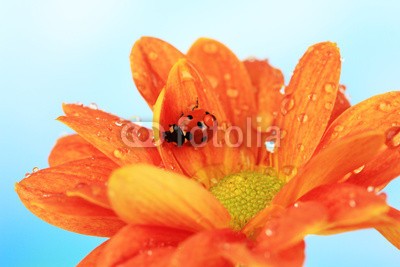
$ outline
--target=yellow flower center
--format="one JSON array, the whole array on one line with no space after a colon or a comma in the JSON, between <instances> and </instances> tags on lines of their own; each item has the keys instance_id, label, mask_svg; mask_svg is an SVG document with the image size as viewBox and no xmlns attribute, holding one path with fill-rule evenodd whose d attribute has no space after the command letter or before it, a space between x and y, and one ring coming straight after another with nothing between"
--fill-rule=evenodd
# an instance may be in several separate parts
<instances>
[{"instance_id":1,"label":"yellow flower center","mask_svg":"<svg viewBox=\"0 0 400 267\"><path fill-rule=\"evenodd\" d=\"M217 198L228 211L232 218L232 228L239 231L248 221L268 204L285 183L273 175L247 171L238 173L229 175L225 177L214 186L210 188L211 193Z\"/></svg>"}]
</instances>

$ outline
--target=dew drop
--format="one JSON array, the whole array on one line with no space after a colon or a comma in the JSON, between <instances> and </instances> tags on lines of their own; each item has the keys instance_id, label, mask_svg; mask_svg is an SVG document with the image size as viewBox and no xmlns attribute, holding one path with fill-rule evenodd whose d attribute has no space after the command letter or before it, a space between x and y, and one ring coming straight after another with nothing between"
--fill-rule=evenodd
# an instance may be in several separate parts
<instances>
[{"instance_id":1,"label":"dew drop","mask_svg":"<svg viewBox=\"0 0 400 267\"><path fill-rule=\"evenodd\" d=\"M231 79L231 75L229 73L226 73L226 75L225 73L223 77L225 78L223 79L227 81Z\"/></svg>"},{"instance_id":2,"label":"dew drop","mask_svg":"<svg viewBox=\"0 0 400 267\"><path fill-rule=\"evenodd\" d=\"M297 147L299 151L304 151L305 147L303 144L298 144Z\"/></svg>"},{"instance_id":3,"label":"dew drop","mask_svg":"<svg viewBox=\"0 0 400 267\"><path fill-rule=\"evenodd\" d=\"M378 109L384 112L391 112L392 110L392 105L390 103L386 102L381 102L383 103L380 103L378 107L380 108Z\"/></svg>"},{"instance_id":4,"label":"dew drop","mask_svg":"<svg viewBox=\"0 0 400 267\"><path fill-rule=\"evenodd\" d=\"M344 127L345 126L339 125L338 125L333 129L338 132L339 132L343 131Z\"/></svg>"},{"instance_id":5,"label":"dew drop","mask_svg":"<svg viewBox=\"0 0 400 267\"><path fill-rule=\"evenodd\" d=\"M275 147L275 141L266 141L265 144L266 150L271 153L274 153Z\"/></svg>"},{"instance_id":6,"label":"dew drop","mask_svg":"<svg viewBox=\"0 0 400 267\"><path fill-rule=\"evenodd\" d=\"M297 174L297 168L293 166L289 165L285 166L283 166L281 170L281 174L285 176L286 176L287 181L288 180Z\"/></svg>"},{"instance_id":7,"label":"dew drop","mask_svg":"<svg viewBox=\"0 0 400 267\"><path fill-rule=\"evenodd\" d=\"M190 72L186 71L182 71L181 73L181 77L183 81L193 81L194 79Z\"/></svg>"},{"instance_id":8,"label":"dew drop","mask_svg":"<svg viewBox=\"0 0 400 267\"><path fill-rule=\"evenodd\" d=\"M297 201L296 204L295 202L293 206L296 208L300 207L299 206L299 203Z\"/></svg>"},{"instance_id":9,"label":"dew drop","mask_svg":"<svg viewBox=\"0 0 400 267\"><path fill-rule=\"evenodd\" d=\"M331 102L326 102L324 106L326 108L324 109L331 110L333 107L333 103Z\"/></svg>"},{"instance_id":10,"label":"dew drop","mask_svg":"<svg viewBox=\"0 0 400 267\"><path fill-rule=\"evenodd\" d=\"M284 139L286 137L287 133L287 131L286 130L282 130L281 132L280 130L280 139Z\"/></svg>"},{"instance_id":11,"label":"dew drop","mask_svg":"<svg viewBox=\"0 0 400 267\"><path fill-rule=\"evenodd\" d=\"M27 178L31 176L31 173L27 172L27 174L26 172L24 178Z\"/></svg>"},{"instance_id":12,"label":"dew drop","mask_svg":"<svg viewBox=\"0 0 400 267\"><path fill-rule=\"evenodd\" d=\"M147 253L148 256L152 256L153 254L152 250L148 250Z\"/></svg>"},{"instance_id":13,"label":"dew drop","mask_svg":"<svg viewBox=\"0 0 400 267\"><path fill-rule=\"evenodd\" d=\"M265 175L272 177L277 177L277 172L275 168L271 167L266 167L264 171Z\"/></svg>"},{"instance_id":14,"label":"dew drop","mask_svg":"<svg viewBox=\"0 0 400 267\"><path fill-rule=\"evenodd\" d=\"M38 167L34 167L32 170L32 173L35 173L40 170L39 169Z\"/></svg>"},{"instance_id":15,"label":"dew drop","mask_svg":"<svg viewBox=\"0 0 400 267\"><path fill-rule=\"evenodd\" d=\"M367 189L368 192L374 192L376 190L374 186L368 186Z\"/></svg>"},{"instance_id":16,"label":"dew drop","mask_svg":"<svg viewBox=\"0 0 400 267\"><path fill-rule=\"evenodd\" d=\"M341 84L339 86L339 91L344 94L346 90L346 86Z\"/></svg>"},{"instance_id":17,"label":"dew drop","mask_svg":"<svg viewBox=\"0 0 400 267\"><path fill-rule=\"evenodd\" d=\"M212 88L217 88L217 87L219 83L218 79L216 77L209 75L210 76L206 76L207 80L209 81Z\"/></svg>"},{"instance_id":18,"label":"dew drop","mask_svg":"<svg viewBox=\"0 0 400 267\"><path fill-rule=\"evenodd\" d=\"M98 107L96 103L91 103L87 106L91 109L94 110L98 110Z\"/></svg>"},{"instance_id":19,"label":"dew drop","mask_svg":"<svg viewBox=\"0 0 400 267\"><path fill-rule=\"evenodd\" d=\"M281 103L281 111L282 115L286 115L290 110L292 110L295 104L294 100L291 95L288 95L284 97Z\"/></svg>"},{"instance_id":20,"label":"dew drop","mask_svg":"<svg viewBox=\"0 0 400 267\"><path fill-rule=\"evenodd\" d=\"M392 127L386 131L386 145L391 148L395 148L399 147L400 143L400 126L395 126L393 127Z\"/></svg>"},{"instance_id":21,"label":"dew drop","mask_svg":"<svg viewBox=\"0 0 400 267\"><path fill-rule=\"evenodd\" d=\"M238 97L239 93L240 92L236 89L231 88L227 89L226 93L228 97L233 98L234 98Z\"/></svg>"},{"instance_id":22,"label":"dew drop","mask_svg":"<svg viewBox=\"0 0 400 267\"><path fill-rule=\"evenodd\" d=\"M152 60L156 60L158 58L158 54L152 51L152 52L149 53L149 59Z\"/></svg>"},{"instance_id":23,"label":"dew drop","mask_svg":"<svg viewBox=\"0 0 400 267\"><path fill-rule=\"evenodd\" d=\"M203 46L203 50L205 53L212 54L216 53L218 49L217 45L214 43L207 43Z\"/></svg>"},{"instance_id":24,"label":"dew drop","mask_svg":"<svg viewBox=\"0 0 400 267\"><path fill-rule=\"evenodd\" d=\"M335 86L331 83L327 83L324 87L325 92L328 93L333 93L334 91Z\"/></svg>"},{"instance_id":25,"label":"dew drop","mask_svg":"<svg viewBox=\"0 0 400 267\"><path fill-rule=\"evenodd\" d=\"M123 125L123 121L121 120L117 120L116 122L115 120L115 124L117 127L121 127Z\"/></svg>"},{"instance_id":26,"label":"dew drop","mask_svg":"<svg viewBox=\"0 0 400 267\"><path fill-rule=\"evenodd\" d=\"M304 123L308 120L308 115L304 113L302 113L298 115L297 118L299 122Z\"/></svg>"},{"instance_id":27,"label":"dew drop","mask_svg":"<svg viewBox=\"0 0 400 267\"><path fill-rule=\"evenodd\" d=\"M132 75L135 80L136 80L140 78L140 74L137 72L133 72Z\"/></svg>"},{"instance_id":28,"label":"dew drop","mask_svg":"<svg viewBox=\"0 0 400 267\"><path fill-rule=\"evenodd\" d=\"M353 171L354 174L357 174L361 172L365 167L365 165L362 166L354 170Z\"/></svg>"},{"instance_id":29,"label":"dew drop","mask_svg":"<svg viewBox=\"0 0 400 267\"><path fill-rule=\"evenodd\" d=\"M316 101L317 99L317 94L313 93L312 93L308 95L308 99L312 101Z\"/></svg>"},{"instance_id":30,"label":"dew drop","mask_svg":"<svg viewBox=\"0 0 400 267\"><path fill-rule=\"evenodd\" d=\"M350 199L352 200L349 200L349 206L353 208L356 207L356 201L354 199Z\"/></svg>"},{"instance_id":31,"label":"dew drop","mask_svg":"<svg viewBox=\"0 0 400 267\"><path fill-rule=\"evenodd\" d=\"M269 237L273 235L273 231L271 229L267 228L265 231L265 234Z\"/></svg>"},{"instance_id":32,"label":"dew drop","mask_svg":"<svg viewBox=\"0 0 400 267\"><path fill-rule=\"evenodd\" d=\"M213 185L217 184L218 182L219 181L215 178L211 178L210 181Z\"/></svg>"},{"instance_id":33,"label":"dew drop","mask_svg":"<svg viewBox=\"0 0 400 267\"><path fill-rule=\"evenodd\" d=\"M115 149L113 152L114 157L119 158L117 159L121 159L123 155L123 154L120 149Z\"/></svg>"}]
</instances>

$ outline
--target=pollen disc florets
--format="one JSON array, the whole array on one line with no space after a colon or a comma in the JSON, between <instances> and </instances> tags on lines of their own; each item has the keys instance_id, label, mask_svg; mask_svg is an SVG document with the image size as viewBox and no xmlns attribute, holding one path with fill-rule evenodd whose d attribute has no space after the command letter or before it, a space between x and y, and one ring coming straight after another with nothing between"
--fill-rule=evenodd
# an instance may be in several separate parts
<instances>
[{"instance_id":1,"label":"pollen disc florets","mask_svg":"<svg viewBox=\"0 0 400 267\"><path fill-rule=\"evenodd\" d=\"M209 190L217 198L228 211L232 218L232 227L236 230L240 230L251 218L265 207L272 199L284 184L278 177L256 172L247 171L229 175L225 177Z\"/></svg>"}]
</instances>

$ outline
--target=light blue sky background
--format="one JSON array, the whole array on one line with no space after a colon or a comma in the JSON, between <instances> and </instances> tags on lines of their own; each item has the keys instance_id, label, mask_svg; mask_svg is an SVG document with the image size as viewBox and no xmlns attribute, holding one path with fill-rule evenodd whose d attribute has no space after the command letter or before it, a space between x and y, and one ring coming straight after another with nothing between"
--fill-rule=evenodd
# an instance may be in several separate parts
<instances>
[{"instance_id":1,"label":"light blue sky background","mask_svg":"<svg viewBox=\"0 0 400 267\"><path fill-rule=\"evenodd\" d=\"M400 5L398 1L349 1L273 1L224 1L128 1L74 0L64 1L48 0L24 1L20 0L8 1L0 0L0 107L1 121L0 142L1 146L0 175L0 266L73 266L102 240L71 233L51 226L32 215L19 201L13 189L14 184L35 166L46 168L48 154L58 137L69 130L54 119L61 114L61 103L80 101L84 103L96 102L101 108L124 117L138 115L144 118L151 118L151 113L132 83L128 58L131 47L135 40L144 35L156 36L168 41L185 52L198 37L206 36L218 39L227 45L242 59L251 56L269 59L272 64L282 69L287 81L299 58L310 44L326 40L337 41L344 59L341 81L346 84L353 104L376 94L400 88ZM400 253L375 231L366 230L329 237L307 237L307 266L399 266ZM387 189L390 203L400 209L400 181L395 181Z\"/></svg>"}]
</instances>

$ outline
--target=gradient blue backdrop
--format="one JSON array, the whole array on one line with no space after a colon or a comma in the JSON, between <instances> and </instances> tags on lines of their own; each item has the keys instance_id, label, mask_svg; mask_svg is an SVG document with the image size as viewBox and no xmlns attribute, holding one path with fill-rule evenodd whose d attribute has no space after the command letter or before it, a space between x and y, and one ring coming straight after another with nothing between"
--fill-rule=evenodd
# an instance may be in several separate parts
<instances>
[{"instance_id":1,"label":"gradient blue backdrop","mask_svg":"<svg viewBox=\"0 0 400 267\"><path fill-rule=\"evenodd\" d=\"M62 114L61 103L81 101L86 104L96 102L101 108L124 117L138 115L144 118L151 118L151 112L136 90L132 82L128 58L131 47L135 40L144 35L156 36L168 41L184 51L201 35L218 39L227 45L242 59L249 56L269 59L272 64L282 69L287 81L298 60L308 46L316 42L330 40L338 43L344 60L341 82L346 84L353 104L376 94L400 88L400 15L400 5L398 1L337 1L319 3L311 1L250 1L245 5L237 1L151 1L123 1L75 0L63 1L47 0L25 1L21 0L9 1L0 0L0 107L1 121L0 142L1 146L0 203L0 266L72 266L103 240L71 233L51 226L37 218L23 207L14 191L14 184L35 166L42 168L47 167L47 156L57 138L64 133L72 132L54 119ZM399 266L400 253L374 230L364 230L328 237L307 237L307 266ZM389 195L389 203L400 209L400 181L395 181L385 190Z\"/></svg>"}]
</instances>

